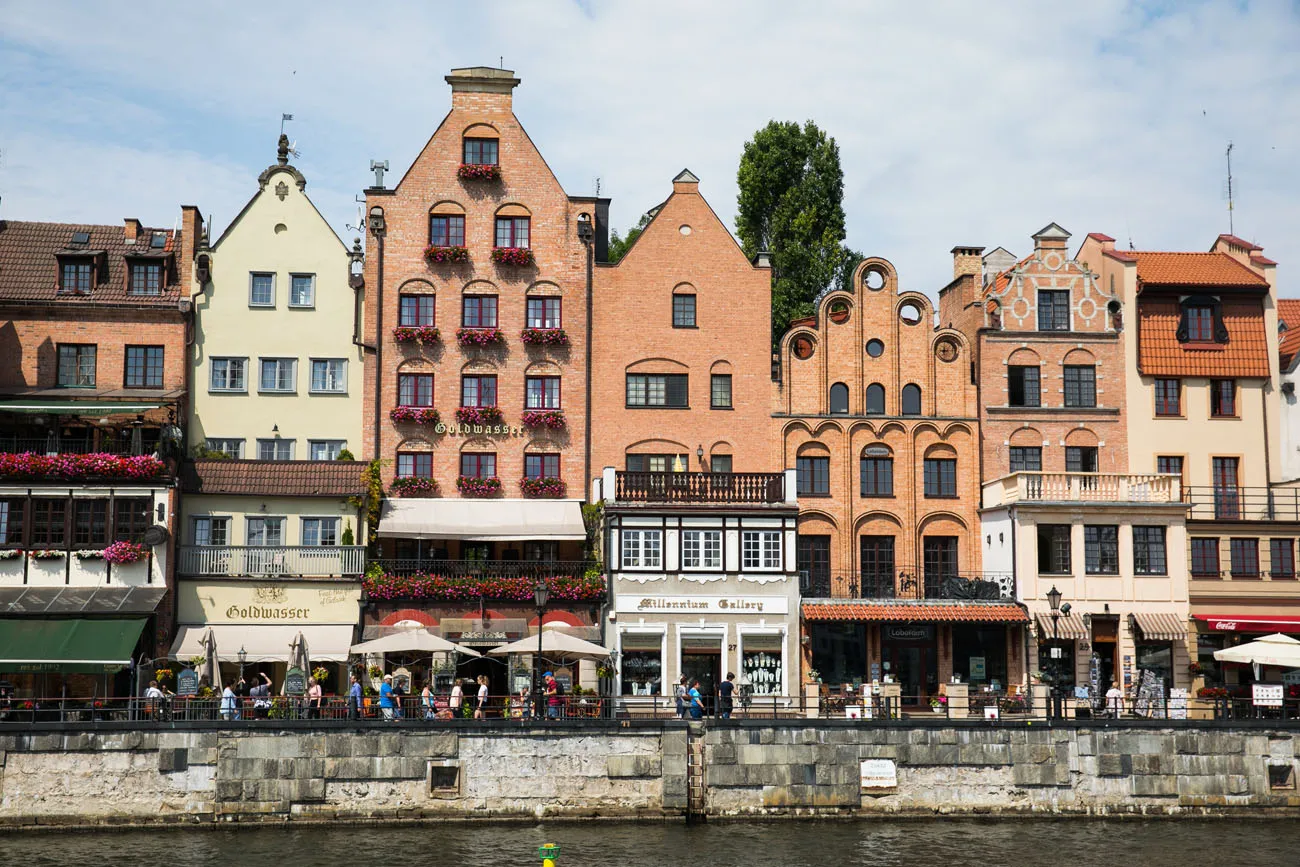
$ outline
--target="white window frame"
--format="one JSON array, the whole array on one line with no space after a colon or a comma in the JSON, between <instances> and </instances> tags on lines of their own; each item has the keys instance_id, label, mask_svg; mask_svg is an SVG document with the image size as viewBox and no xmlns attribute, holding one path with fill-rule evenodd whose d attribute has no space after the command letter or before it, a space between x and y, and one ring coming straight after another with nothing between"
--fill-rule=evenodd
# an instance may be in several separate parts
<instances>
[{"instance_id":1,"label":"white window frame","mask_svg":"<svg viewBox=\"0 0 1300 867\"><path fill-rule=\"evenodd\" d=\"M737 636L737 645L734 671L739 672L743 678L744 666L745 642L747 637L764 638L779 636L781 647L780 653L781 657L780 678L775 691L761 694L756 692L752 695L762 695L763 697L788 695L787 686L790 675L790 644L788 631L782 627L738 625L736 630Z\"/></svg>"},{"instance_id":2,"label":"white window frame","mask_svg":"<svg viewBox=\"0 0 1300 867\"><path fill-rule=\"evenodd\" d=\"M315 273L290 273L290 289L289 302L288 306L292 309L311 309L315 307ZM301 278L307 278L309 287L308 291L309 297L307 303L295 302L294 297L294 280Z\"/></svg>"},{"instance_id":3,"label":"white window frame","mask_svg":"<svg viewBox=\"0 0 1300 867\"><path fill-rule=\"evenodd\" d=\"M624 637L631 635L659 637L660 643L660 692L653 695L665 696L670 695L670 690L675 682L669 680L667 667L668 655L668 642L666 626L657 627L646 625L638 626L624 627L618 630L618 651L622 654ZM624 683L622 666L617 666L617 673L618 681L616 685L617 692L621 696ZM622 696L625 698L650 697L646 696Z\"/></svg>"},{"instance_id":4,"label":"white window frame","mask_svg":"<svg viewBox=\"0 0 1300 867\"><path fill-rule=\"evenodd\" d=\"M210 451L218 451L228 455L232 458L237 459L244 459L245 438L218 437L210 437L205 439L205 448ZM238 445L233 452L224 446L232 443Z\"/></svg>"},{"instance_id":5,"label":"white window frame","mask_svg":"<svg viewBox=\"0 0 1300 867\"><path fill-rule=\"evenodd\" d=\"M659 529L629 529L625 528L620 531L621 568L629 570L663 570L663 531ZM653 552L653 561L649 556Z\"/></svg>"},{"instance_id":6,"label":"white window frame","mask_svg":"<svg viewBox=\"0 0 1300 867\"><path fill-rule=\"evenodd\" d=\"M681 562L683 571L720 571L722 567L723 532L719 529L682 529L681 534ZM710 541L715 543L714 556L709 558ZM687 553L691 546L696 550L694 554Z\"/></svg>"},{"instance_id":7,"label":"white window frame","mask_svg":"<svg viewBox=\"0 0 1300 867\"><path fill-rule=\"evenodd\" d=\"M339 525L340 521L337 516L303 516L301 520L300 533L300 545L315 547L338 547L340 534ZM321 533L327 522L332 528L334 541L330 543L320 542ZM316 523L316 542L308 541L308 531L309 523Z\"/></svg>"},{"instance_id":8,"label":"white window frame","mask_svg":"<svg viewBox=\"0 0 1300 867\"><path fill-rule=\"evenodd\" d=\"M274 438L259 438L256 440L257 448L257 460L294 460L295 446L296 440L291 438L284 438L276 437ZM271 444L277 452L281 443L288 445L288 457L282 457L276 456L268 458L262 456L262 448L264 444Z\"/></svg>"},{"instance_id":9,"label":"white window frame","mask_svg":"<svg viewBox=\"0 0 1300 867\"><path fill-rule=\"evenodd\" d=\"M248 306L253 308L272 309L276 307L277 281L275 272L249 271ZM254 294L253 296L255 277L269 276L271 280L271 299L269 303L258 302L254 300Z\"/></svg>"},{"instance_id":10,"label":"white window frame","mask_svg":"<svg viewBox=\"0 0 1300 867\"><path fill-rule=\"evenodd\" d=\"M250 547L283 547L285 544L284 540L285 516L271 515L246 516L246 545ZM262 522L264 540L266 523L271 521L278 522L279 530L279 541L272 545L268 544L264 541L259 543L253 541L253 522Z\"/></svg>"},{"instance_id":11,"label":"white window frame","mask_svg":"<svg viewBox=\"0 0 1300 867\"><path fill-rule=\"evenodd\" d=\"M272 393L297 394L297 357L259 357L258 380L258 393ZM275 379L279 382L279 371L281 363L288 362L290 366L290 375L291 385L287 388L276 387L268 388L263 388L263 366L269 362L276 362L277 372Z\"/></svg>"},{"instance_id":12,"label":"white window frame","mask_svg":"<svg viewBox=\"0 0 1300 867\"><path fill-rule=\"evenodd\" d=\"M781 571L783 567L782 559L783 535L782 530L756 529L741 531L742 571L753 572L764 572Z\"/></svg>"},{"instance_id":13,"label":"white window frame","mask_svg":"<svg viewBox=\"0 0 1300 867\"><path fill-rule=\"evenodd\" d=\"M310 358L309 394L339 394L346 395L348 391L348 380L347 359L341 358ZM315 384L316 364L327 364L326 371L330 370L330 365L339 364L339 374L335 379L336 388L316 389Z\"/></svg>"},{"instance_id":14,"label":"white window frame","mask_svg":"<svg viewBox=\"0 0 1300 867\"><path fill-rule=\"evenodd\" d=\"M224 515L204 515L191 517L191 536L192 544L199 546L204 545L214 547L226 547L230 545L230 516ZM225 541L218 543L210 542L204 543L199 541L198 530L199 525L206 522L208 526L208 535L210 540L212 535L212 525L219 521L224 527Z\"/></svg>"},{"instance_id":15,"label":"white window frame","mask_svg":"<svg viewBox=\"0 0 1300 867\"><path fill-rule=\"evenodd\" d=\"M309 460L337 460L338 454L343 450L347 448L347 441L344 439L308 439ZM315 450L319 447L324 447L329 454L325 457L316 457Z\"/></svg>"},{"instance_id":16,"label":"white window frame","mask_svg":"<svg viewBox=\"0 0 1300 867\"><path fill-rule=\"evenodd\" d=\"M222 356L214 356L210 360L209 391L217 393L248 393L248 357ZM230 363L238 362L240 366L242 385L237 387L229 385L230 379ZM217 367L217 362L226 362L225 384L219 386L216 381Z\"/></svg>"}]
</instances>

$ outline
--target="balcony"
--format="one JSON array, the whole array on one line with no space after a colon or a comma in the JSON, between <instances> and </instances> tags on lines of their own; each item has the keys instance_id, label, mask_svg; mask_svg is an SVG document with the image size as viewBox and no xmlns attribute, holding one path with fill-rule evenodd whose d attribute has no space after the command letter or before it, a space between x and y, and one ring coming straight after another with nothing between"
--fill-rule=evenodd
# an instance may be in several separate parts
<instances>
[{"instance_id":1,"label":"balcony","mask_svg":"<svg viewBox=\"0 0 1300 867\"><path fill-rule=\"evenodd\" d=\"M592 603L604 601L607 595L607 581L596 563L589 561L533 560L455 560L422 558L372 560L370 565L379 567L379 574L368 574L364 583L369 600L422 600L471 603L486 600L532 604L537 581L544 581L550 591L551 605L570 603Z\"/></svg>"},{"instance_id":2,"label":"balcony","mask_svg":"<svg viewBox=\"0 0 1300 867\"><path fill-rule=\"evenodd\" d=\"M905 568L892 571L869 571L857 574L841 575L812 572L800 572L801 595L806 598L832 598L922 600L989 600L1014 601L1016 597L1014 576L1008 572L967 572L942 569L918 571Z\"/></svg>"},{"instance_id":3,"label":"balcony","mask_svg":"<svg viewBox=\"0 0 1300 867\"><path fill-rule=\"evenodd\" d=\"M360 577L364 570L365 546L180 546L177 573L183 576L256 577Z\"/></svg>"},{"instance_id":4,"label":"balcony","mask_svg":"<svg viewBox=\"0 0 1300 867\"><path fill-rule=\"evenodd\" d=\"M612 503L681 504L780 504L786 502L786 473L626 472L617 470L614 474ZM606 501L611 501L607 490Z\"/></svg>"},{"instance_id":5,"label":"balcony","mask_svg":"<svg viewBox=\"0 0 1300 867\"><path fill-rule=\"evenodd\" d=\"M1068 503L1083 502L1106 503L1159 503L1178 504L1182 502L1182 487L1178 474L1126 474L1047 472L1017 472L983 485L983 508L990 508L1018 503Z\"/></svg>"},{"instance_id":6,"label":"balcony","mask_svg":"<svg viewBox=\"0 0 1300 867\"><path fill-rule=\"evenodd\" d=\"M93 438L43 436L39 437L28 437L0 434L0 454L23 454L28 453L38 455L81 454L99 453L120 456L149 455L157 449L158 432L153 430L145 432L139 443L133 444L130 437L117 438L104 436L97 441Z\"/></svg>"},{"instance_id":7,"label":"balcony","mask_svg":"<svg viewBox=\"0 0 1300 867\"><path fill-rule=\"evenodd\" d=\"M371 560L386 574L402 576L419 575L435 575L453 578L480 577L499 577L503 578L553 576L561 575L580 576L592 565L586 561L550 560L462 560L414 558L408 559L387 559Z\"/></svg>"},{"instance_id":8,"label":"balcony","mask_svg":"<svg viewBox=\"0 0 1300 867\"><path fill-rule=\"evenodd\" d=\"M1300 488L1239 487L1235 486L1188 486L1187 499L1191 506L1189 520L1259 521L1300 521Z\"/></svg>"}]
</instances>

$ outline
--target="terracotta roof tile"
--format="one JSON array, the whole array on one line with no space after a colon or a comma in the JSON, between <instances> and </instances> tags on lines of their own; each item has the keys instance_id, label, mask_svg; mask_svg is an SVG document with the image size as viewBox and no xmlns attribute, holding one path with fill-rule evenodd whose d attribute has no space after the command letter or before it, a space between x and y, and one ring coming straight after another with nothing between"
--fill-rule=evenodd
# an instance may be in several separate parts
<instances>
[{"instance_id":1,"label":"terracotta roof tile","mask_svg":"<svg viewBox=\"0 0 1300 867\"><path fill-rule=\"evenodd\" d=\"M1176 334L1180 315L1178 301L1174 299L1147 298L1139 300L1139 370L1143 375L1182 377L1205 376L1232 378L1269 377L1270 373L1267 338L1262 310L1258 301L1224 299L1222 305L1223 321L1229 336L1228 343L1205 346L1179 343Z\"/></svg>"},{"instance_id":2,"label":"terracotta roof tile","mask_svg":"<svg viewBox=\"0 0 1300 867\"><path fill-rule=\"evenodd\" d=\"M139 255L150 258L161 256L171 258L178 250L180 237L170 229L141 228L135 245L126 245L124 226L72 224L0 220L0 301L46 301L60 303L131 303L175 308L181 292L174 263L166 269L166 282L158 296L130 295L127 290L126 255ZM100 260L106 267L89 295L58 292L58 261L55 254L62 252L82 252L102 254ZM73 233L84 232L91 236L84 248L71 246ZM151 248L150 241L155 232L162 232L166 238L163 248Z\"/></svg>"},{"instance_id":3,"label":"terracotta roof tile","mask_svg":"<svg viewBox=\"0 0 1300 867\"><path fill-rule=\"evenodd\" d=\"M1137 261L1137 256L1134 252L1119 250L1105 250L1102 255L1124 262L1129 263Z\"/></svg>"},{"instance_id":4,"label":"terracotta roof tile","mask_svg":"<svg viewBox=\"0 0 1300 867\"><path fill-rule=\"evenodd\" d=\"M1231 234L1223 233L1218 236L1218 240L1226 242L1235 246L1241 247L1248 251L1256 251L1264 249L1253 243Z\"/></svg>"},{"instance_id":5,"label":"terracotta roof tile","mask_svg":"<svg viewBox=\"0 0 1300 867\"><path fill-rule=\"evenodd\" d=\"M1139 292L1143 286L1198 286L1229 287L1268 287L1265 278L1225 253L1153 252L1137 251L1129 255L1136 256L1138 271Z\"/></svg>"},{"instance_id":6,"label":"terracotta roof tile","mask_svg":"<svg viewBox=\"0 0 1300 867\"><path fill-rule=\"evenodd\" d=\"M1252 264L1260 266L1276 266L1277 262L1259 254L1252 254L1250 258Z\"/></svg>"},{"instance_id":7,"label":"terracotta roof tile","mask_svg":"<svg viewBox=\"0 0 1300 867\"><path fill-rule=\"evenodd\" d=\"M1300 349L1300 299L1279 299L1277 305L1279 321L1286 325L1286 329L1281 331L1279 337L1279 352L1282 368L1289 367L1291 361Z\"/></svg>"},{"instance_id":8,"label":"terracotta roof tile","mask_svg":"<svg viewBox=\"0 0 1300 867\"><path fill-rule=\"evenodd\" d=\"M338 497L357 496L365 490L361 475L364 463L352 461L271 461L249 460L199 460L186 462L181 469L183 492L192 494L268 495L298 497Z\"/></svg>"},{"instance_id":9,"label":"terracotta roof tile","mask_svg":"<svg viewBox=\"0 0 1300 867\"><path fill-rule=\"evenodd\" d=\"M1087 237L1099 241L1113 243L1115 239L1102 233L1096 232L1088 233Z\"/></svg>"},{"instance_id":10,"label":"terracotta roof tile","mask_svg":"<svg viewBox=\"0 0 1300 867\"><path fill-rule=\"evenodd\" d=\"M891 601L887 600L855 601L846 600L842 602L803 602L802 611L805 620L816 622L822 621L983 622L1028 623L1029 619L1025 609L1013 603L991 603L975 601L923 602Z\"/></svg>"}]
</instances>

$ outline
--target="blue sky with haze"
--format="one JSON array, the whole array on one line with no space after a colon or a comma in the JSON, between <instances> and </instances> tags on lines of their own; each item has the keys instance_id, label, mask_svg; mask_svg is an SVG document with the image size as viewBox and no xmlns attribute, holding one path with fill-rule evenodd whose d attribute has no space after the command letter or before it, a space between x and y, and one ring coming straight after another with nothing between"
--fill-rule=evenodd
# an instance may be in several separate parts
<instances>
[{"instance_id":1,"label":"blue sky with haze","mask_svg":"<svg viewBox=\"0 0 1300 867\"><path fill-rule=\"evenodd\" d=\"M1088 231L1102 231L1141 249L1206 249L1227 226L1224 149L1233 140L1237 234L1261 244L1279 262L1282 293L1297 296L1287 276L1300 256L1300 8L1289 2L1082 3L778 2L574 2L206 4L0 1L0 218L116 223L126 216L170 226L183 202L214 216L214 238L256 189L256 175L273 160L281 113L289 111L309 194L350 245L356 193L370 182L369 159L387 158L399 178L447 111L450 96L443 77L451 67L504 63L523 80L515 95L516 113L569 193L611 195L613 226L624 229L670 191L670 179L685 166L702 178L702 191L729 226L734 216L738 157L745 141L770 119L815 121L840 142L850 246L895 262L904 287L933 293L951 277L950 247L970 243L1027 253L1030 233L1054 220L1073 232L1072 250Z\"/></svg>"}]
</instances>

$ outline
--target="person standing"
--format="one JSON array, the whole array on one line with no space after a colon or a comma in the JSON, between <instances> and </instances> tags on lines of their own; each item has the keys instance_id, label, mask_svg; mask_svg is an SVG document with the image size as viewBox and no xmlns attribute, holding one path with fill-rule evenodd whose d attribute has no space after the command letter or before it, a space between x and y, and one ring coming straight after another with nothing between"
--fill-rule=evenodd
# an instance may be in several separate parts
<instances>
[{"instance_id":1,"label":"person standing","mask_svg":"<svg viewBox=\"0 0 1300 867\"><path fill-rule=\"evenodd\" d=\"M722 682L718 684L717 690L718 700L718 717L729 720L733 711L734 673L728 672Z\"/></svg>"},{"instance_id":2,"label":"person standing","mask_svg":"<svg viewBox=\"0 0 1300 867\"><path fill-rule=\"evenodd\" d=\"M233 681L227 681L221 696L220 715L224 721L238 720L240 717L238 709L237 699L233 687Z\"/></svg>"},{"instance_id":3,"label":"person standing","mask_svg":"<svg viewBox=\"0 0 1300 867\"><path fill-rule=\"evenodd\" d=\"M307 699L308 719L320 719L323 696L323 691L316 678L311 677L308 682Z\"/></svg>"},{"instance_id":4,"label":"person standing","mask_svg":"<svg viewBox=\"0 0 1300 867\"><path fill-rule=\"evenodd\" d=\"M360 720L361 716L362 696L362 688L357 675L353 674L350 679L350 683L348 697L348 711L349 719L354 720Z\"/></svg>"},{"instance_id":5,"label":"person standing","mask_svg":"<svg viewBox=\"0 0 1300 867\"><path fill-rule=\"evenodd\" d=\"M1108 715L1115 719L1119 718L1123 710L1123 694L1120 689L1118 681L1112 681L1111 687L1107 692L1105 697L1106 699Z\"/></svg>"},{"instance_id":6,"label":"person standing","mask_svg":"<svg viewBox=\"0 0 1300 867\"><path fill-rule=\"evenodd\" d=\"M423 710L423 717L427 721L436 719L436 710L434 704L434 696L432 688L432 681L426 681L421 692L421 706Z\"/></svg>"},{"instance_id":7,"label":"person standing","mask_svg":"<svg viewBox=\"0 0 1300 867\"><path fill-rule=\"evenodd\" d=\"M480 720L485 719L485 714L488 702L488 679L486 675L479 675L477 679L478 687L476 704L474 714L474 718Z\"/></svg>"},{"instance_id":8,"label":"person standing","mask_svg":"<svg viewBox=\"0 0 1300 867\"><path fill-rule=\"evenodd\" d=\"M392 674L385 674L379 690L379 707L383 718L387 721L392 721L395 717L394 691L392 683Z\"/></svg>"},{"instance_id":9,"label":"person standing","mask_svg":"<svg viewBox=\"0 0 1300 867\"><path fill-rule=\"evenodd\" d=\"M164 696L163 692L159 687L157 680L151 680L147 689L144 695L146 702L145 708L147 717L152 718L160 718Z\"/></svg>"},{"instance_id":10,"label":"person standing","mask_svg":"<svg viewBox=\"0 0 1300 867\"><path fill-rule=\"evenodd\" d=\"M453 719L461 718L464 699L462 685L460 679L456 678L453 682L453 686L450 694L449 707Z\"/></svg>"},{"instance_id":11,"label":"person standing","mask_svg":"<svg viewBox=\"0 0 1300 867\"><path fill-rule=\"evenodd\" d=\"M551 719L558 719L560 715L561 697L561 689L559 683L552 672L548 671L544 675L544 688L547 706L547 717Z\"/></svg>"},{"instance_id":12,"label":"person standing","mask_svg":"<svg viewBox=\"0 0 1300 867\"><path fill-rule=\"evenodd\" d=\"M271 706L271 693L272 681L265 672L258 672L262 681L250 689L249 693L253 700L255 717L259 719L268 719Z\"/></svg>"},{"instance_id":13,"label":"person standing","mask_svg":"<svg viewBox=\"0 0 1300 867\"><path fill-rule=\"evenodd\" d=\"M699 720L703 718L704 710L703 696L700 690L700 681L697 679L692 682L691 687L688 693L690 718L694 720Z\"/></svg>"},{"instance_id":14,"label":"person standing","mask_svg":"<svg viewBox=\"0 0 1300 867\"><path fill-rule=\"evenodd\" d=\"M682 675L675 687L675 699L677 716L682 719L686 719L689 688L687 676Z\"/></svg>"}]
</instances>

